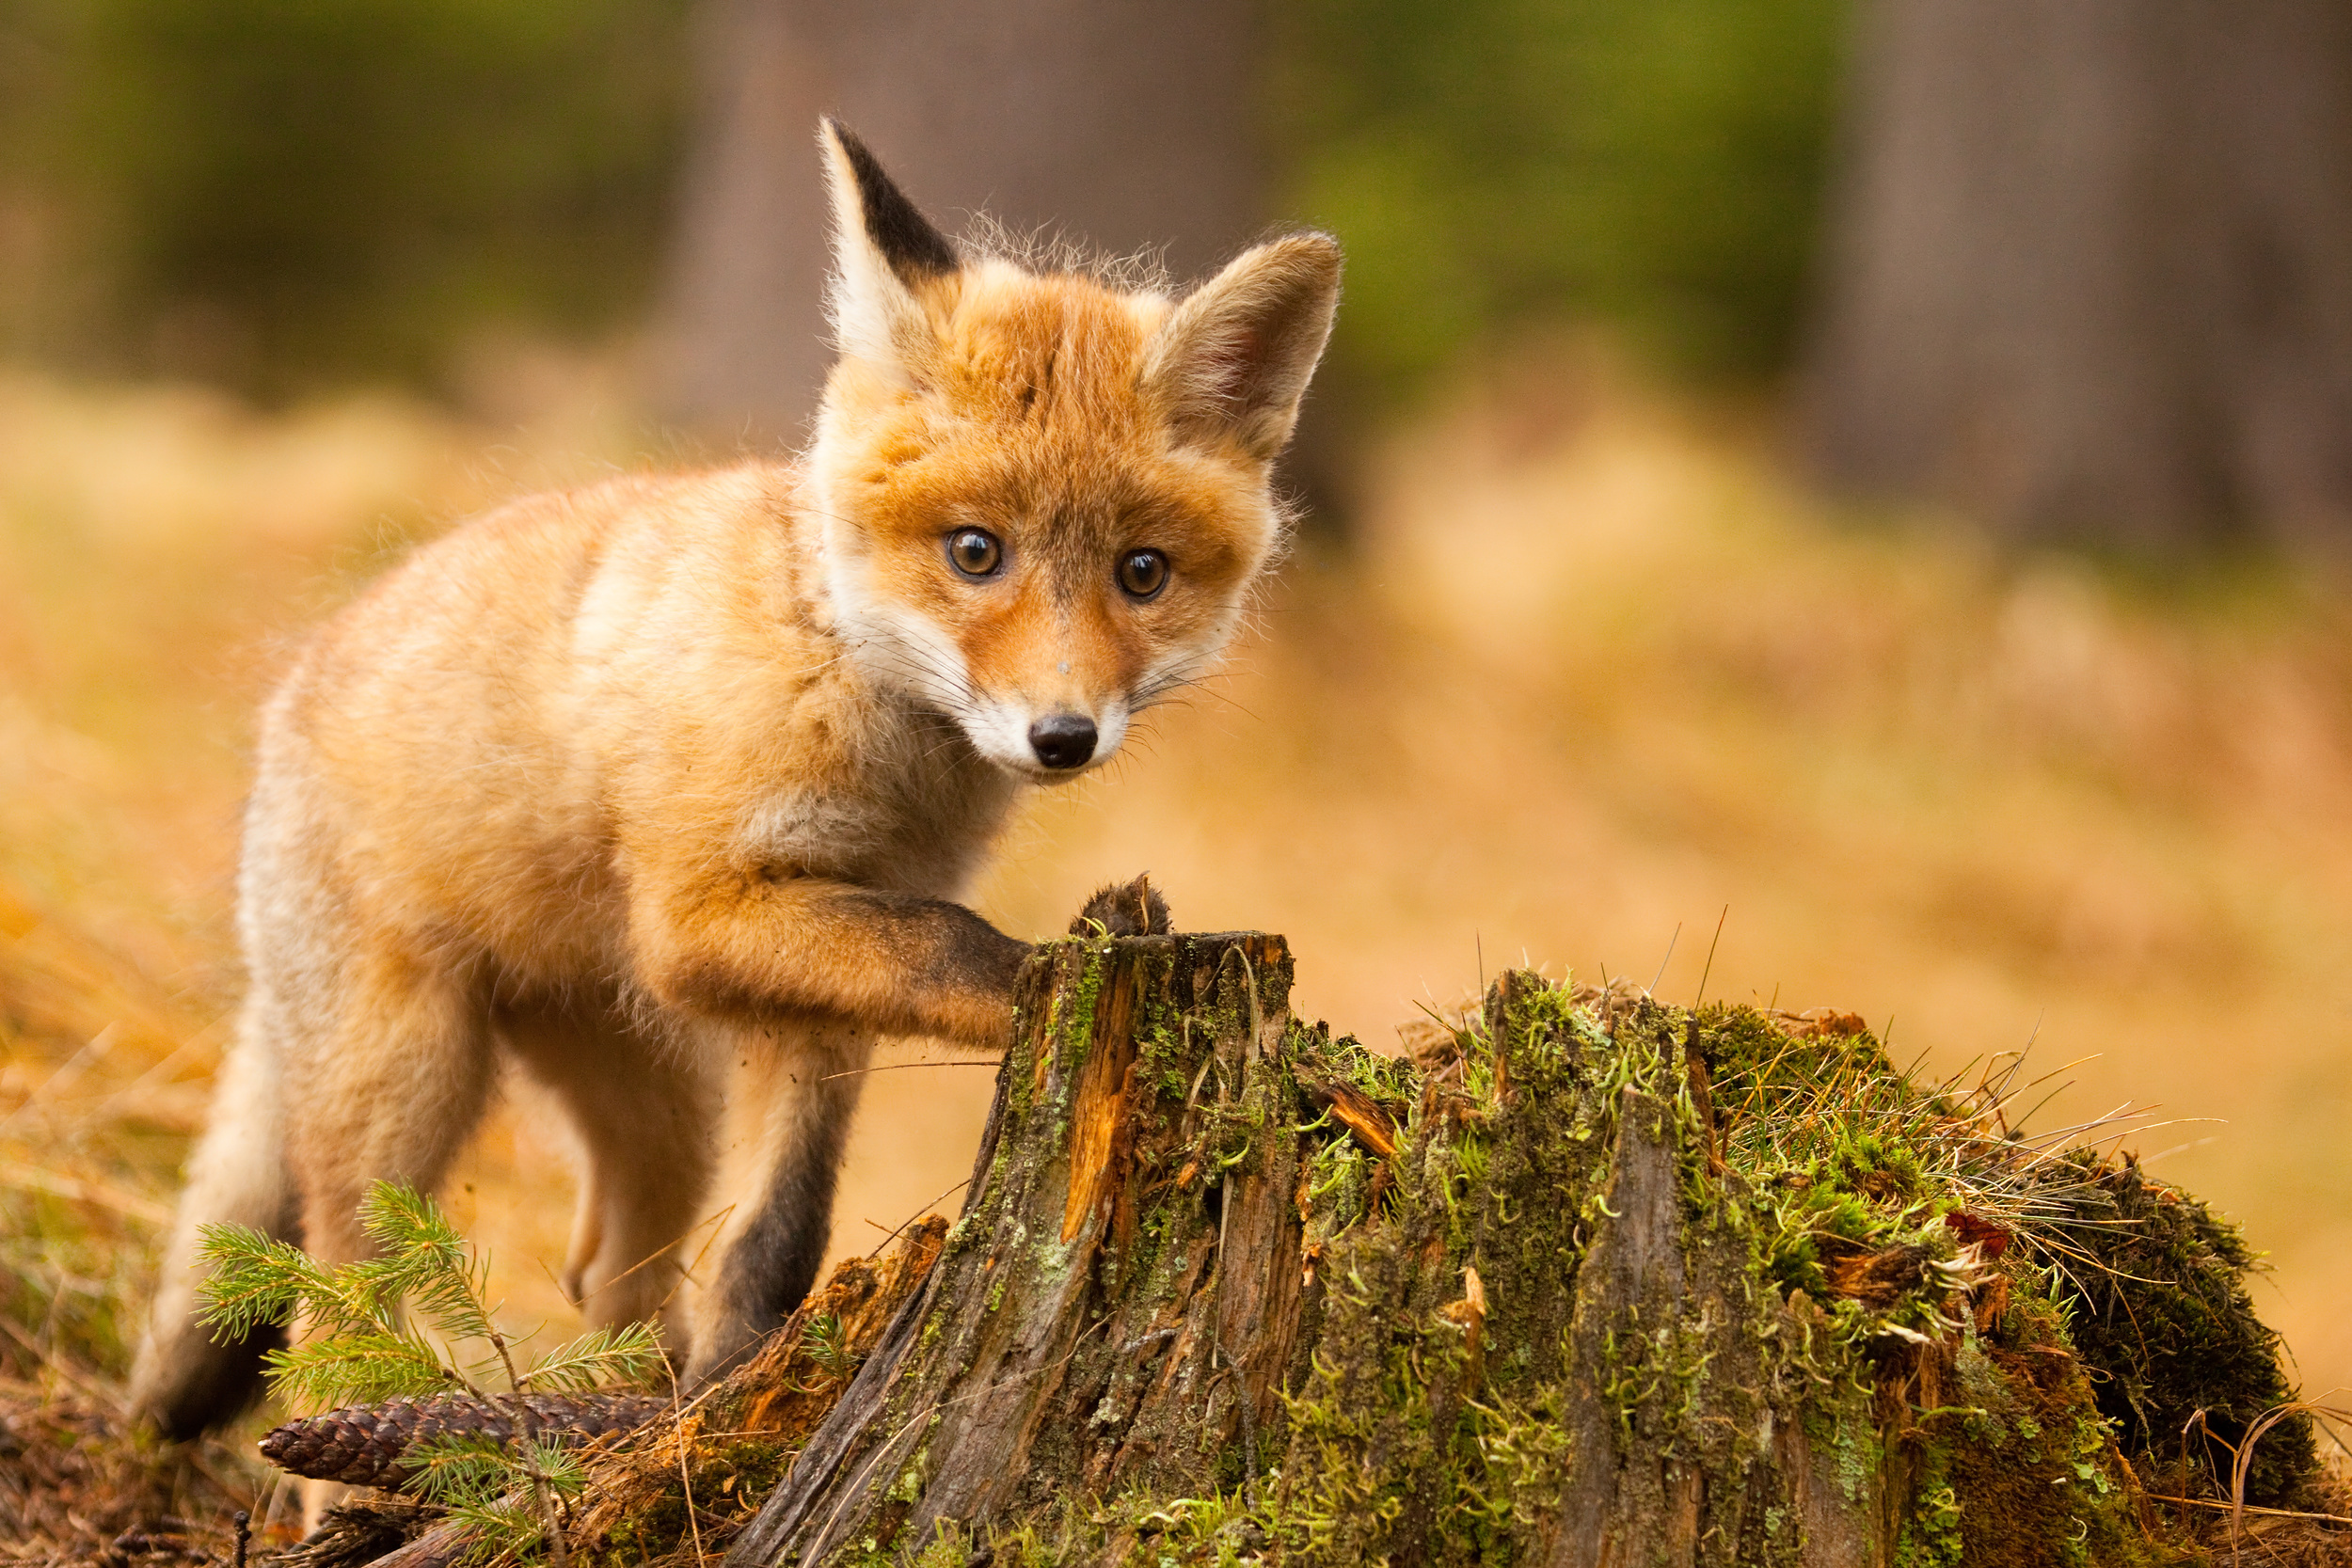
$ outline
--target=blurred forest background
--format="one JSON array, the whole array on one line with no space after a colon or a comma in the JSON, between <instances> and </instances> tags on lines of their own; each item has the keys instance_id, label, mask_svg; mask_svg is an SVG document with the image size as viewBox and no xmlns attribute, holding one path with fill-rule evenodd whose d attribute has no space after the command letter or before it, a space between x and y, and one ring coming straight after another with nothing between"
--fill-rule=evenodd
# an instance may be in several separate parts
<instances>
[{"instance_id":1,"label":"blurred forest background","mask_svg":"<svg viewBox=\"0 0 2352 1568\"><path fill-rule=\"evenodd\" d=\"M2127 1143L2239 1217L2277 1266L2262 1298L2317 1396L2352 1369L2352 16L2327 0L1205 0L1181 7L1107 0L0 0L0 1374L111 1378L236 991L230 891L248 713L293 637L414 542L521 488L796 443L823 362L815 115L836 107L949 229L980 208L1199 272L1276 220L1329 227L1349 252L1343 317L1293 470L1317 512L1226 680L1104 780L1038 799L979 898L1011 930L1050 932L1102 878L1149 866L1188 926L1283 929L1300 958L1302 1005L1379 1044L1418 1005L1448 1006L1507 959L1658 976L1662 990L1857 1008L1938 1075L2032 1044L2062 1094L2035 1125L2091 1120L2121 1101L2162 1107ZM988 1074L943 1066L878 1075L851 1159L837 1248L859 1251L965 1172ZM517 1104L469 1156L456 1207L498 1246L517 1314L560 1320L561 1205L520 1196L560 1142Z\"/></svg>"}]
</instances>

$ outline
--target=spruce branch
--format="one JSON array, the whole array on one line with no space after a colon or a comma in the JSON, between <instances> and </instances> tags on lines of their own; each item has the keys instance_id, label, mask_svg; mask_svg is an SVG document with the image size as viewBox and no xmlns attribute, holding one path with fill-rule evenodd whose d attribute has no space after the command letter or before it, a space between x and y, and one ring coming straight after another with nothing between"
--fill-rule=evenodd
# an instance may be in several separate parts
<instances>
[{"instance_id":1,"label":"spruce branch","mask_svg":"<svg viewBox=\"0 0 2352 1568\"><path fill-rule=\"evenodd\" d=\"M505 1492L512 1468L510 1457L495 1437L479 1433L448 1434L413 1444L400 1455L407 1473L403 1490L412 1492L423 1502L450 1510L485 1504Z\"/></svg>"},{"instance_id":2,"label":"spruce branch","mask_svg":"<svg viewBox=\"0 0 2352 1568\"><path fill-rule=\"evenodd\" d=\"M242 1338L260 1327L288 1323L307 1296L324 1291L325 1271L298 1247L245 1226L212 1224L199 1228L199 1259L207 1268L199 1320L223 1338Z\"/></svg>"},{"instance_id":3,"label":"spruce branch","mask_svg":"<svg viewBox=\"0 0 2352 1568\"><path fill-rule=\"evenodd\" d=\"M609 1382L638 1384L647 1380L662 1364L659 1340L649 1324L635 1323L617 1327L594 1330L537 1359L527 1373L528 1383L538 1391L584 1393Z\"/></svg>"},{"instance_id":4,"label":"spruce branch","mask_svg":"<svg viewBox=\"0 0 2352 1568\"><path fill-rule=\"evenodd\" d=\"M556 1568L568 1568L568 1550L558 1512L556 1497L539 1456L548 1448L542 1441L537 1422L527 1398L529 1385L517 1371L507 1340L484 1315L486 1336L505 1371L521 1440L516 1447L516 1458L528 1479Z\"/></svg>"},{"instance_id":5,"label":"spruce branch","mask_svg":"<svg viewBox=\"0 0 2352 1568\"><path fill-rule=\"evenodd\" d=\"M329 1408L453 1387L470 1388L469 1382L446 1365L423 1336L412 1330L389 1335L376 1332L344 1333L266 1353L263 1364L274 1393L293 1403Z\"/></svg>"},{"instance_id":6,"label":"spruce branch","mask_svg":"<svg viewBox=\"0 0 2352 1568\"><path fill-rule=\"evenodd\" d=\"M391 1403L406 1406L425 1396L463 1393L511 1420L511 1442L483 1432L447 1432L422 1439L400 1459L416 1491L474 1532L476 1553L518 1554L543 1540L557 1568L569 1568L563 1524L583 1483L579 1459L562 1445L568 1426L545 1427L542 1416L611 1381L642 1382L663 1362L658 1338L645 1324L595 1330L553 1349L523 1370L488 1298L487 1257L472 1250L432 1198L410 1188L379 1181L370 1190L358 1216L375 1255L330 1269L294 1246L246 1227L214 1226L203 1230L200 1254L209 1270L201 1307L204 1322L224 1337L241 1337L265 1325L303 1326L298 1342L263 1358L273 1393L312 1408ZM369 1412L350 1410L281 1428L268 1439L289 1460L316 1448L321 1434ZM469 1364L456 1349L471 1341L487 1349ZM431 1324L440 1345L411 1322L412 1316Z\"/></svg>"}]
</instances>

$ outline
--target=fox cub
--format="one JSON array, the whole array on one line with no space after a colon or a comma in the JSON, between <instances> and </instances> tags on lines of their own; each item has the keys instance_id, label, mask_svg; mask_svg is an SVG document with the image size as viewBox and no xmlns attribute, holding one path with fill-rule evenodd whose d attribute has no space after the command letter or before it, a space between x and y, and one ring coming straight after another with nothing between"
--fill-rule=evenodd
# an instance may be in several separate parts
<instances>
[{"instance_id":1,"label":"fox cub","mask_svg":"<svg viewBox=\"0 0 2352 1568\"><path fill-rule=\"evenodd\" d=\"M673 478L634 477L514 503L426 546L316 632L264 707L240 877L240 929L251 980L208 1132L194 1158L133 1395L155 1428L183 1436L227 1418L253 1392L260 1346L216 1345L194 1318L199 1224L238 1221L340 1262L367 1250L354 1215L371 1180L437 1184L483 1111L501 1057L553 1092L586 1158L564 1285L598 1324L662 1316L691 1383L724 1370L801 1300L822 1257L844 1133L876 1036L909 1034L1002 1047L1015 974L1030 948L954 901L1023 785L1068 781L1115 756L1136 715L1210 668L1282 526L1268 483L1330 328L1341 271L1336 243L1311 231L1263 243L1181 297L1083 271L1044 271L950 242L901 194L857 138L829 121L820 130L836 230L830 308L839 352L805 455ZM683 1237L718 1216L710 1267L682 1290Z\"/></svg>"}]
</instances>

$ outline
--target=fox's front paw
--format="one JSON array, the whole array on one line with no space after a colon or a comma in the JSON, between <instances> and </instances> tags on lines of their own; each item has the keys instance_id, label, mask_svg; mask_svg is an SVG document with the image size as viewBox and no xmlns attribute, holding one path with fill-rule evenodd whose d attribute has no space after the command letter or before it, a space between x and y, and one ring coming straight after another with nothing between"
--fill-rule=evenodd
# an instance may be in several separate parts
<instances>
[{"instance_id":1,"label":"fox's front paw","mask_svg":"<svg viewBox=\"0 0 2352 1568\"><path fill-rule=\"evenodd\" d=\"M1168 903L1150 883L1147 873L1127 883L1107 884L1091 896L1070 927L1070 935L1084 937L1101 935L1122 937L1168 934L1172 929Z\"/></svg>"}]
</instances>

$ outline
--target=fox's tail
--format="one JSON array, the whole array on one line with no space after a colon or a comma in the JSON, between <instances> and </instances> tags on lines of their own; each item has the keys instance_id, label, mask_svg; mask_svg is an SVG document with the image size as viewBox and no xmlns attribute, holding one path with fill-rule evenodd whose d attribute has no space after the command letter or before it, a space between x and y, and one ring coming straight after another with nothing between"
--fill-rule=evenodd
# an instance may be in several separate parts
<instances>
[{"instance_id":1,"label":"fox's tail","mask_svg":"<svg viewBox=\"0 0 2352 1568\"><path fill-rule=\"evenodd\" d=\"M299 1221L284 1157L282 1101L276 1053L257 1037L250 1003L246 1025L224 1065L206 1132L190 1162L186 1185L173 1227L149 1323L133 1372L131 1394L134 1413L166 1437L180 1441L197 1435L236 1416L261 1391L262 1354L284 1339L279 1330L263 1330L241 1341L218 1342L199 1318L200 1226L218 1223L244 1225L278 1239L299 1242Z\"/></svg>"}]
</instances>

